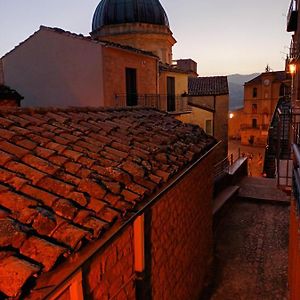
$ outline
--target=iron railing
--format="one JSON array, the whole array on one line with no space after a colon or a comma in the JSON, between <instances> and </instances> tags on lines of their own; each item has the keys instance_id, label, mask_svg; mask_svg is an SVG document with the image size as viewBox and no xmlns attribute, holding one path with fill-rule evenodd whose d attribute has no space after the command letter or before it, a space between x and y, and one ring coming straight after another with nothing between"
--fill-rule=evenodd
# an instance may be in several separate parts
<instances>
[{"instance_id":1,"label":"iron railing","mask_svg":"<svg viewBox=\"0 0 300 300\"><path fill-rule=\"evenodd\" d=\"M250 129L257 130L261 130L265 131L268 130L269 126L269 125L264 124L260 125L258 125L255 127L254 127L250 124L241 124L240 127L241 130L246 130Z\"/></svg>"},{"instance_id":2,"label":"iron railing","mask_svg":"<svg viewBox=\"0 0 300 300\"><path fill-rule=\"evenodd\" d=\"M132 106L149 107L154 108L172 113L187 113L192 111L191 107L188 103L188 95L172 95L150 94L116 94L114 98L115 102L115 107L134 107Z\"/></svg>"},{"instance_id":3,"label":"iron railing","mask_svg":"<svg viewBox=\"0 0 300 300\"><path fill-rule=\"evenodd\" d=\"M241 154L240 147L236 153L231 153L230 156L227 157L215 165L214 166L214 176L215 180L216 180L224 176L224 175L229 173L229 170L230 166L234 165L234 164L237 160L241 158Z\"/></svg>"},{"instance_id":4,"label":"iron railing","mask_svg":"<svg viewBox=\"0 0 300 300\"><path fill-rule=\"evenodd\" d=\"M293 41L293 39L291 42L289 54L289 58L292 59L297 59L299 55L299 49L297 41Z\"/></svg>"}]
</instances>

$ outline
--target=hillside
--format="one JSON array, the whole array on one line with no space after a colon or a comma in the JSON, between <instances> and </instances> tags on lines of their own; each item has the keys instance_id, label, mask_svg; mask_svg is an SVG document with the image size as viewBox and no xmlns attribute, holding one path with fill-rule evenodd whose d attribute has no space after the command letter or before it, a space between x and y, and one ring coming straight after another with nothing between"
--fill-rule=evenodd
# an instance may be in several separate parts
<instances>
[{"instance_id":1,"label":"hillside","mask_svg":"<svg viewBox=\"0 0 300 300\"><path fill-rule=\"evenodd\" d=\"M259 75L259 73L254 73L252 74L245 75L237 74L233 74L226 76L228 77L228 81L230 94L230 99L229 110L235 110L239 108L243 107L244 87L244 83L251 80L252 79Z\"/></svg>"}]
</instances>

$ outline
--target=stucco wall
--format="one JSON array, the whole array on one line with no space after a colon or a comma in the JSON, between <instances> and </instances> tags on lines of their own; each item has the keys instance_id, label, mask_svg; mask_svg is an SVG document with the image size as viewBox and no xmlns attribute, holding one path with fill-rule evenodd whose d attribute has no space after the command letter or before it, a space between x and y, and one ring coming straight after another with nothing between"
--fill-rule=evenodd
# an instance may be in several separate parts
<instances>
[{"instance_id":1,"label":"stucco wall","mask_svg":"<svg viewBox=\"0 0 300 300\"><path fill-rule=\"evenodd\" d=\"M23 96L22 106L103 106L103 93L102 54L102 46L91 42L71 37L45 29L42 29L30 38L23 44L3 58L3 63L5 84L14 88Z\"/></svg>"},{"instance_id":2,"label":"stucco wall","mask_svg":"<svg viewBox=\"0 0 300 300\"><path fill-rule=\"evenodd\" d=\"M213 113L196 107L192 107L192 109L191 113L183 114L176 116L176 120L177 119L185 123L189 123L194 124L199 126L203 129L205 130L206 128L206 120L213 120Z\"/></svg>"},{"instance_id":3,"label":"stucco wall","mask_svg":"<svg viewBox=\"0 0 300 300\"><path fill-rule=\"evenodd\" d=\"M133 52L122 50L117 48L103 47L103 53L104 93L105 103L106 106L113 106L116 104L115 95L117 94L122 96L119 100L125 104L126 84L126 68L131 68L136 69L137 85L137 94L142 95L149 94L153 95L158 93L158 75L157 64L158 62L156 58L144 55L137 54Z\"/></svg>"}]
</instances>

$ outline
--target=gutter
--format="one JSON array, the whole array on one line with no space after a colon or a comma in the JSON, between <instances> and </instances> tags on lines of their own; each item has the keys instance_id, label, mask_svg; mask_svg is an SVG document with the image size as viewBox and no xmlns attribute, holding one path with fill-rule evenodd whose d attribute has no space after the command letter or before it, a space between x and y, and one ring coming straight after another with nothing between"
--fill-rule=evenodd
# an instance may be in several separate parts
<instances>
[{"instance_id":1,"label":"gutter","mask_svg":"<svg viewBox=\"0 0 300 300\"><path fill-rule=\"evenodd\" d=\"M72 256L78 259L77 263L72 262L71 255L68 260L56 269L46 273L41 278L37 280L37 285L25 299L35 300L46 299L50 300L53 295L69 280L70 280L75 273L91 258L100 251L124 231L138 217L160 200L162 196L166 193L184 177L189 172L193 169L215 149L221 142L219 142L214 145L204 154L194 162L168 182L167 185L160 190L135 213L130 218L120 225L121 224L116 223L110 228L112 232L105 236L105 235L97 241L91 242L91 244Z\"/></svg>"}]
</instances>

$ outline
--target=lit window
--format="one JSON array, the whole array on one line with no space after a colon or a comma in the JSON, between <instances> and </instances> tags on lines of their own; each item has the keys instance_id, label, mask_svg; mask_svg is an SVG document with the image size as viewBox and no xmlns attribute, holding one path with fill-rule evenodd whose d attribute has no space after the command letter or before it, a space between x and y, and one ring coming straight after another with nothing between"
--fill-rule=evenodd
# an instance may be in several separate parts
<instances>
[{"instance_id":1,"label":"lit window","mask_svg":"<svg viewBox=\"0 0 300 300\"><path fill-rule=\"evenodd\" d=\"M206 120L205 125L205 132L210 135L211 135L213 134L212 129L212 120Z\"/></svg>"},{"instance_id":2,"label":"lit window","mask_svg":"<svg viewBox=\"0 0 300 300\"><path fill-rule=\"evenodd\" d=\"M141 273L144 271L145 267L145 253L144 226L144 215L140 215L142 216L137 217L133 224L134 230L134 253L135 271Z\"/></svg>"},{"instance_id":3,"label":"lit window","mask_svg":"<svg viewBox=\"0 0 300 300\"><path fill-rule=\"evenodd\" d=\"M257 104L252 104L252 114L257 114Z\"/></svg>"}]
</instances>

